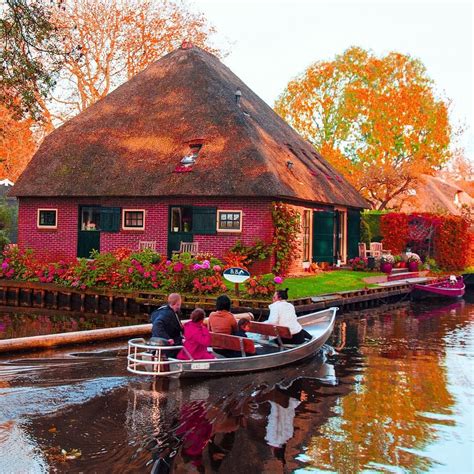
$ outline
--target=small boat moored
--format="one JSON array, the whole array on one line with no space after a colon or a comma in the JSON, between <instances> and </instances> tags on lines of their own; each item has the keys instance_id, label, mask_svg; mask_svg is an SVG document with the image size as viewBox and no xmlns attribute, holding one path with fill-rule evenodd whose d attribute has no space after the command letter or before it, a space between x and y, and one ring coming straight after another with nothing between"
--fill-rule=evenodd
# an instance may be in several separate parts
<instances>
[{"instance_id":1,"label":"small boat moored","mask_svg":"<svg viewBox=\"0 0 474 474\"><path fill-rule=\"evenodd\" d=\"M294 345L282 344L281 339L288 328L269 324L252 322L250 332L252 338L242 338L235 336L216 335L216 344L221 348L225 338L235 345L234 349L241 350L242 357L222 358L199 360L180 360L165 356L170 351L183 348L180 346L164 346L147 343L143 338L132 339L128 343L127 370L135 374L168 377L206 377L258 371L282 367L300 361L316 354L330 337L334 328L337 308L333 307L324 310L299 317L298 321L313 338L302 344ZM274 336L276 343L260 336ZM256 355L247 355L252 352Z\"/></svg>"},{"instance_id":2,"label":"small boat moored","mask_svg":"<svg viewBox=\"0 0 474 474\"><path fill-rule=\"evenodd\" d=\"M458 298L463 296L465 292L465 285L462 276L452 275L427 284L415 284L412 289L411 296L412 299L438 298Z\"/></svg>"}]
</instances>

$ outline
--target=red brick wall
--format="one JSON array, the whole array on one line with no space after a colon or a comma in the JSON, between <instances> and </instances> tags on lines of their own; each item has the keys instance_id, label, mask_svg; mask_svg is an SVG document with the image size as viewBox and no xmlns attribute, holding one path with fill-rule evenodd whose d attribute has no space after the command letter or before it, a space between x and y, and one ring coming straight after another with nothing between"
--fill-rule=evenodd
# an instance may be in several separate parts
<instances>
[{"instance_id":1,"label":"red brick wall","mask_svg":"<svg viewBox=\"0 0 474 474\"><path fill-rule=\"evenodd\" d=\"M215 235L195 235L194 240L198 242L200 251L209 251L219 258L239 239L248 245L258 238L270 243L273 232L271 213L271 200L248 198L218 198L195 198L191 200L184 198L168 199L146 198L100 198L94 199L86 198L19 198L18 243L20 247L33 249L40 255L51 258L74 258L77 253L77 242L79 205L94 205L138 209L145 209L145 231L122 231L115 233L101 232L101 251L108 251L121 247L138 248L139 240L155 240L157 244L157 251L163 254L167 253L168 208L170 204L179 205L214 206L222 210L243 210L242 233L219 233ZM38 208L58 209L58 225L56 230L41 230L36 227ZM260 266L259 271L269 271L272 263L267 263L267 268Z\"/></svg>"}]
</instances>

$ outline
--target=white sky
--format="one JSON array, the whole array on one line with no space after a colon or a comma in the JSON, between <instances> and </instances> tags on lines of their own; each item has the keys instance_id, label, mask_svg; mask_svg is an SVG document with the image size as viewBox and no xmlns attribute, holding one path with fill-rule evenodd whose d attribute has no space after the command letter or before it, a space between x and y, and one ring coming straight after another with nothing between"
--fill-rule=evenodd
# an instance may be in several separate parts
<instances>
[{"instance_id":1,"label":"white sky","mask_svg":"<svg viewBox=\"0 0 474 474\"><path fill-rule=\"evenodd\" d=\"M439 93L452 101L451 123L455 126L464 125L466 130L459 139L459 144L465 148L468 156L474 161L473 112L473 9L471 0L430 1L426 0L331 1L327 0L190 0L190 5L204 13L207 19L217 28L219 35L217 40L226 39L231 53L222 61L253 90L271 106L290 80L316 60L329 60L352 45L372 50L376 55L383 55L391 51L396 51L416 57L423 62Z\"/></svg>"}]
</instances>

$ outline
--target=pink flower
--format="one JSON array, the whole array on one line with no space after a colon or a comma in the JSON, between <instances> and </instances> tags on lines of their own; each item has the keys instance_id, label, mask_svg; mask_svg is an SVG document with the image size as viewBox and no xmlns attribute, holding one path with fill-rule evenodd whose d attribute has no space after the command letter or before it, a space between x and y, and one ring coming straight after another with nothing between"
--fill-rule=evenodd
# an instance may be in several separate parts
<instances>
[{"instance_id":1,"label":"pink flower","mask_svg":"<svg viewBox=\"0 0 474 474\"><path fill-rule=\"evenodd\" d=\"M9 267L9 264L5 261L3 261L1 267L2 265L2 269L5 270Z\"/></svg>"},{"instance_id":2,"label":"pink flower","mask_svg":"<svg viewBox=\"0 0 474 474\"><path fill-rule=\"evenodd\" d=\"M197 263L193 265L192 269L195 271L199 270L204 268L201 264Z\"/></svg>"},{"instance_id":3,"label":"pink flower","mask_svg":"<svg viewBox=\"0 0 474 474\"><path fill-rule=\"evenodd\" d=\"M283 283L283 278L279 276L276 276L274 279L274 283L279 284Z\"/></svg>"},{"instance_id":4,"label":"pink flower","mask_svg":"<svg viewBox=\"0 0 474 474\"><path fill-rule=\"evenodd\" d=\"M174 265L173 269L175 272L179 272L183 270L184 268L184 264L182 262L178 262Z\"/></svg>"},{"instance_id":5,"label":"pink flower","mask_svg":"<svg viewBox=\"0 0 474 474\"><path fill-rule=\"evenodd\" d=\"M131 273L129 274L133 273L134 269L131 267L128 268L128 273Z\"/></svg>"},{"instance_id":6,"label":"pink flower","mask_svg":"<svg viewBox=\"0 0 474 474\"><path fill-rule=\"evenodd\" d=\"M201 268L204 269L208 269L210 268L210 264L209 260L204 260L201 265Z\"/></svg>"},{"instance_id":7,"label":"pink flower","mask_svg":"<svg viewBox=\"0 0 474 474\"><path fill-rule=\"evenodd\" d=\"M217 272L221 272L221 270L222 270L220 265L214 265L213 268L214 271Z\"/></svg>"}]
</instances>

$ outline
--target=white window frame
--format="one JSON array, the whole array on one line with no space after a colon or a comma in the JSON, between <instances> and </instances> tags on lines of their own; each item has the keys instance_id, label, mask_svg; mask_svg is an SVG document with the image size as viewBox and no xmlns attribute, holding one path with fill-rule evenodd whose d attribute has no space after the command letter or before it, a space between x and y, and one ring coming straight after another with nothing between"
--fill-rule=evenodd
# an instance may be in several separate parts
<instances>
[{"instance_id":1,"label":"white window frame","mask_svg":"<svg viewBox=\"0 0 474 474\"><path fill-rule=\"evenodd\" d=\"M41 208L37 209L37 228L42 229L48 229L52 230L57 229L58 223L58 209L56 208ZM56 217L55 221L57 223L53 226L40 224L40 212L45 211L49 212L53 211L56 213Z\"/></svg>"},{"instance_id":2,"label":"white window frame","mask_svg":"<svg viewBox=\"0 0 474 474\"><path fill-rule=\"evenodd\" d=\"M216 226L217 232L226 232L241 233L242 231L243 211L241 210L217 210L217 221ZM224 214L226 213L236 213L240 214L240 224L239 229L222 229L219 227L220 219L220 214Z\"/></svg>"},{"instance_id":3,"label":"white window frame","mask_svg":"<svg viewBox=\"0 0 474 474\"><path fill-rule=\"evenodd\" d=\"M122 209L122 230L135 231L141 231L145 230L146 221L146 210L144 209L124 209L126 208ZM125 213L127 212L142 212L143 214L143 226L139 227L134 227L136 226L130 227L125 225L126 220L125 219Z\"/></svg>"}]
</instances>

